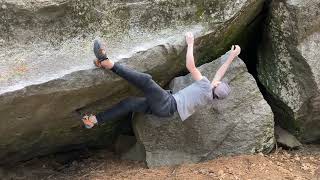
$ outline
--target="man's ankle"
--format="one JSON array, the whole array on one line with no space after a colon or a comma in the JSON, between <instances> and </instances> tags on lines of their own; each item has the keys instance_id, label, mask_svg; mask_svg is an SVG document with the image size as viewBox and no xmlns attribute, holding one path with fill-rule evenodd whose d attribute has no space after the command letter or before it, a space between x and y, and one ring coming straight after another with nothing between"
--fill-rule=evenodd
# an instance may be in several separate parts
<instances>
[{"instance_id":1,"label":"man's ankle","mask_svg":"<svg viewBox=\"0 0 320 180\"><path fill-rule=\"evenodd\" d=\"M101 66L106 69L112 69L114 65L114 62L109 59L107 59L101 62Z\"/></svg>"}]
</instances>

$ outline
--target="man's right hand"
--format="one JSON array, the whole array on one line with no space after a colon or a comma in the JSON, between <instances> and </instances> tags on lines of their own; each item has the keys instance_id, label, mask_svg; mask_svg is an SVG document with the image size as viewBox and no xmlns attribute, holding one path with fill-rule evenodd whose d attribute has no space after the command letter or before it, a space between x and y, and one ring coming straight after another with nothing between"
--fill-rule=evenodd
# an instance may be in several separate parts
<instances>
[{"instance_id":1,"label":"man's right hand","mask_svg":"<svg viewBox=\"0 0 320 180\"><path fill-rule=\"evenodd\" d=\"M230 65L235 58L240 54L241 50L240 46L236 45L233 45L231 48L229 57L227 59L223 64L218 70L216 73L212 83L213 86L215 86L217 82L221 81L221 80L225 74Z\"/></svg>"},{"instance_id":2,"label":"man's right hand","mask_svg":"<svg viewBox=\"0 0 320 180\"><path fill-rule=\"evenodd\" d=\"M241 50L240 46L238 45L233 45L231 48L231 55L234 57L236 57L240 54Z\"/></svg>"},{"instance_id":3,"label":"man's right hand","mask_svg":"<svg viewBox=\"0 0 320 180\"><path fill-rule=\"evenodd\" d=\"M194 36L192 32L187 32L186 35L186 41L188 45L193 45L194 43Z\"/></svg>"}]
</instances>

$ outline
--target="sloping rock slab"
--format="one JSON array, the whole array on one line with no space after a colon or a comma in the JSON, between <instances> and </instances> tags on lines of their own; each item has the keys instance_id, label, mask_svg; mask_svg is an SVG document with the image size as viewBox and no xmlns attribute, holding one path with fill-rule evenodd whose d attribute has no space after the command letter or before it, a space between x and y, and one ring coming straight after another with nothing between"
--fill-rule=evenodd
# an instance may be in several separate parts
<instances>
[{"instance_id":1,"label":"sloping rock slab","mask_svg":"<svg viewBox=\"0 0 320 180\"><path fill-rule=\"evenodd\" d=\"M275 134L277 143L288 148L298 148L302 146L302 144L298 141L296 137L291 134L287 131L278 126L276 126L275 129Z\"/></svg>"},{"instance_id":2,"label":"sloping rock slab","mask_svg":"<svg viewBox=\"0 0 320 180\"><path fill-rule=\"evenodd\" d=\"M137 138L145 147L146 155L146 161L149 167L178 164L192 162L197 162L214 158L221 155L240 154L248 154L260 152L268 152L274 147L274 129L273 114L270 107L264 99L258 88L254 79L247 71L245 64L238 58L229 70L224 80L229 82L232 89L231 95L226 100L219 100L197 112L183 122L179 118L178 114L171 118L158 118L154 116L138 114L134 122L134 127ZM201 66L200 70L207 78L212 79L217 69L226 57L226 55L212 62ZM171 82L171 86L174 92L184 88L193 82L190 74L185 76L176 78Z\"/></svg>"}]
</instances>

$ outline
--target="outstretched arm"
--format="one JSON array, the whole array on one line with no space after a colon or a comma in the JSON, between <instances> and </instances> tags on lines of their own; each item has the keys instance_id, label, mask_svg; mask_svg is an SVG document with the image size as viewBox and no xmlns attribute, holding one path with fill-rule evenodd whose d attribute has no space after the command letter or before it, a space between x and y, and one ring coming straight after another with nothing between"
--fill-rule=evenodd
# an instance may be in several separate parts
<instances>
[{"instance_id":1,"label":"outstretched arm","mask_svg":"<svg viewBox=\"0 0 320 180\"><path fill-rule=\"evenodd\" d=\"M218 86L218 85L225 74L230 65L235 58L240 54L241 50L240 46L236 45L236 46L233 45L231 49L230 54L227 59L225 63L220 67L216 73L214 78L212 82L212 84L214 87Z\"/></svg>"},{"instance_id":2,"label":"outstretched arm","mask_svg":"<svg viewBox=\"0 0 320 180\"><path fill-rule=\"evenodd\" d=\"M193 79L197 81L202 79L202 75L200 71L197 69L195 65L193 52L194 38L193 34L190 32L189 31L186 35L186 41L188 45L188 47L186 57L186 66L188 70L191 74L193 78Z\"/></svg>"}]
</instances>

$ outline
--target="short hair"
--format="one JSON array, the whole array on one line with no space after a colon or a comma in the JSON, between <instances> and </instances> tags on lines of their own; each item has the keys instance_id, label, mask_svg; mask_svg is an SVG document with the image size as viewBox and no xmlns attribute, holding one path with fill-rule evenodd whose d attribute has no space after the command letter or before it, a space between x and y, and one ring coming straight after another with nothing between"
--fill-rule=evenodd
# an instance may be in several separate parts
<instances>
[{"instance_id":1,"label":"short hair","mask_svg":"<svg viewBox=\"0 0 320 180\"><path fill-rule=\"evenodd\" d=\"M224 99L230 94L231 90L229 85L225 82L221 82L218 86L213 88L212 90L213 94L213 98L216 99Z\"/></svg>"}]
</instances>

